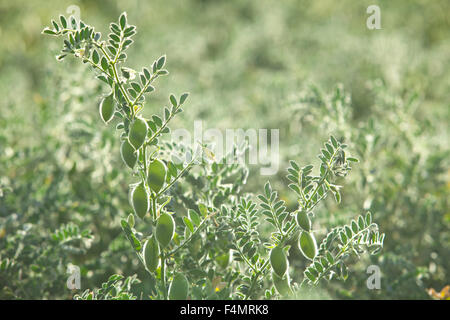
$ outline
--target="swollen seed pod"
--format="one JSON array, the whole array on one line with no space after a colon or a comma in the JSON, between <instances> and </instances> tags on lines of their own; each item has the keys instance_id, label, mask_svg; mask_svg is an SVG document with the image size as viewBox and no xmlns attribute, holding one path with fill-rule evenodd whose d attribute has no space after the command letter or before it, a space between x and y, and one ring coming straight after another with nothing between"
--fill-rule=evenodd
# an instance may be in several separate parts
<instances>
[{"instance_id":1,"label":"swollen seed pod","mask_svg":"<svg viewBox=\"0 0 450 320\"><path fill-rule=\"evenodd\" d=\"M317 246L316 241L314 236L311 232L303 231L302 231L299 238L299 248L303 255L308 259L313 260L314 258L317 254Z\"/></svg>"},{"instance_id":2,"label":"swollen seed pod","mask_svg":"<svg viewBox=\"0 0 450 320\"><path fill-rule=\"evenodd\" d=\"M164 248L168 246L174 236L175 224L173 217L170 214L166 213L162 213L158 219L156 227L156 233L155 231L157 241L158 241L161 246L161 248Z\"/></svg>"},{"instance_id":3,"label":"swollen seed pod","mask_svg":"<svg viewBox=\"0 0 450 320\"><path fill-rule=\"evenodd\" d=\"M159 246L157 242L154 238L154 236L151 236L145 243L143 248L143 252L144 260L145 265L150 272L155 272L159 265L160 259L159 260L160 251Z\"/></svg>"},{"instance_id":4,"label":"swollen seed pod","mask_svg":"<svg viewBox=\"0 0 450 320\"><path fill-rule=\"evenodd\" d=\"M273 270L279 277L283 277L287 270L288 266L288 262L283 249L279 246L277 246L272 249L270 253L270 262Z\"/></svg>"},{"instance_id":5,"label":"swollen seed pod","mask_svg":"<svg viewBox=\"0 0 450 320\"><path fill-rule=\"evenodd\" d=\"M149 198L149 196L143 182L142 182L136 186L132 191L131 196L131 203L134 210L136 214L137 215L138 215L142 220L147 212L148 212L150 203Z\"/></svg>"},{"instance_id":6,"label":"swollen seed pod","mask_svg":"<svg viewBox=\"0 0 450 320\"><path fill-rule=\"evenodd\" d=\"M280 295L285 296L292 294L292 291L289 284L289 275L286 275L283 277L278 276L275 272L272 272L272 277L273 283L276 289Z\"/></svg>"},{"instance_id":7,"label":"swollen seed pod","mask_svg":"<svg viewBox=\"0 0 450 320\"><path fill-rule=\"evenodd\" d=\"M306 231L310 231L311 229L311 221L309 217L308 216L307 212L302 210L297 213L296 219L297 223L302 229Z\"/></svg>"},{"instance_id":8,"label":"swollen seed pod","mask_svg":"<svg viewBox=\"0 0 450 320\"><path fill-rule=\"evenodd\" d=\"M188 296L189 290L189 283L186 277L181 273L176 273L169 287L169 299L172 300L186 300Z\"/></svg>"},{"instance_id":9,"label":"swollen seed pod","mask_svg":"<svg viewBox=\"0 0 450 320\"><path fill-rule=\"evenodd\" d=\"M161 160L157 159L156 159L150 163L148 169L148 171L147 182L150 188L153 192L157 193L160 191L164 184L166 176L166 172L167 170L165 164Z\"/></svg>"},{"instance_id":10,"label":"swollen seed pod","mask_svg":"<svg viewBox=\"0 0 450 320\"><path fill-rule=\"evenodd\" d=\"M135 119L130 125L129 133L128 135L128 139L130 143L136 150L140 148L143 144L145 141L147 134L148 130L148 126L146 121L141 118L135 118Z\"/></svg>"},{"instance_id":11,"label":"swollen seed pod","mask_svg":"<svg viewBox=\"0 0 450 320\"><path fill-rule=\"evenodd\" d=\"M137 159L137 153L134 148L129 142L128 140L124 140L121 145L120 151L123 162L131 169L133 169L136 163Z\"/></svg>"},{"instance_id":12,"label":"swollen seed pod","mask_svg":"<svg viewBox=\"0 0 450 320\"><path fill-rule=\"evenodd\" d=\"M114 116L115 107L113 91L111 94L107 96L102 99L99 106L99 110L101 118L105 124L108 124L109 120L110 122Z\"/></svg>"}]
</instances>

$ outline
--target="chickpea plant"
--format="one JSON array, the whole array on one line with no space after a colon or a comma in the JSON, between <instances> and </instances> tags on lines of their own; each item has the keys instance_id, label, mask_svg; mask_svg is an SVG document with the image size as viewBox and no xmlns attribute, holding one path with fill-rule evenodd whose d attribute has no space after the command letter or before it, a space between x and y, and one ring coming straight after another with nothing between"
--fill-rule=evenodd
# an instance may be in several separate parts
<instances>
[{"instance_id":1,"label":"chickpea plant","mask_svg":"<svg viewBox=\"0 0 450 320\"><path fill-rule=\"evenodd\" d=\"M293 160L288 171L289 188L298 196L298 208L291 213L268 182L265 186L263 194L258 196L259 206L251 194L241 194L241 187L248 177L248 169L241 163L201 162L201 174L191 174L192 167L207 149L203 146L194 152L186 150L186 161L175 161L169 155L175 143L162 143L160 135L170 132L168 124L174 116L181 112L189 93L184 93L178 98L170 94L168 107L163 107L163 117L156 115L146 119L142 114L146 97L154 91L154 80L169 73L165 68L166 57L162 56L139 72L123 66L127 58L126 50L132 45L136 27L128 24L127 15L123 12L116 23L112 23L106 40L92 27L71 17L60 16L59 22L52 21L52 27L43 29L44 34L65 38L63 50L56 60L62 60L70 54L90 66L109 89L99 103L99 116L106 125L117 118L116 130L120 133L120 157L138 182L130 185L129 200L134 212L121 221L122 228L134 251L148 273L151 286L150 299L245 299L293 297L304 287L317 285L322 279L346 279L348 274L346 260L351 256L359 257L363 253L375 254L383 247L384 234L379 233L370 213L358 217L347 225L332 228L318 245L312 223L315 207L331 193L339 203L341 186L335 184L335 178L346 176L351 169L350 164L358 161L345 153L346 145L331 136L318 156L321 161L318 175L313 175L313 165L301 167ZM308 264L301 277L290 278L288 254L289 243L296 243ZM82 299L137 298L125 291L108 295L106 291L94 293L87 290L76 298ZM269 237L260 234L261 217L273 230ZM108 285L113 287L123 277L116 275L110 278ZM234 150L234 154L245 151L245 147ZM182 177L186 178L184 184L175 183ZM137 280L128 278L127 287ZM146 228L137 228L137 224L144 224ZM192 184L190 189L181 185ZM146 230L147 235L136 230ZM181 213L176 212L182 206Z\"/></svg>"}]
</instances>

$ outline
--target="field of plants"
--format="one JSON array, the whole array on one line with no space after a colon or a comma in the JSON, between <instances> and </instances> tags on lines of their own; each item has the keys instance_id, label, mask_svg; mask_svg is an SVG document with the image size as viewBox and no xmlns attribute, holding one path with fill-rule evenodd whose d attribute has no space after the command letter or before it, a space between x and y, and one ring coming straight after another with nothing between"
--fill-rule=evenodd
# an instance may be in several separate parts
<instances>
[{"instance_id":1,"label":"field of plants","mask_svg":"<svg viewBox=\"0 0 450 320\"><path fill-rule=\"evenodd\" d=\"M0 300L25 299L251 300L256 299L450 299L450 23L450 2L446 0L374 1L239 0L133 1L30 1L1 1L0 7ZM195 141L195 124L224 134L231 129L250 133L268 129L267 141L236 140L229 153L218 154L216 141ZM267 162L249 163L253 150L268 147L275 156L276 171L262 175ZM375 4L380 8L381 29L368 29L368 7ZM173 133L182 130L193 135L188 142L175 139Z\"/></svg>"}]
</instances>

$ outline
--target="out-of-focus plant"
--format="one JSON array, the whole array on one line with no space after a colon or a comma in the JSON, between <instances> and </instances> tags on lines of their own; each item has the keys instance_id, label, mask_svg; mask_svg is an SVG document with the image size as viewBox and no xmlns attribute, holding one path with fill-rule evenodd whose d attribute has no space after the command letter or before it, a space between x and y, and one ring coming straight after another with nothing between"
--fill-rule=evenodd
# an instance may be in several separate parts
<instances>
[{"instance_id":1,"label":"out-of-focus plant","mask_svg":"<svg viewBox=\"0 0 450 320\"><path fill-rule=\"evenodd\" d=\"M132 286L140 282L136 277L137 276L128 277L124 280L124 276L115 274L109 277L107 282L103 283L100 289L96 289L92 291L88 289L81 294L74 297L77 300L135 300L138 298L130 291Z\"/></svg>"}]
</instances>

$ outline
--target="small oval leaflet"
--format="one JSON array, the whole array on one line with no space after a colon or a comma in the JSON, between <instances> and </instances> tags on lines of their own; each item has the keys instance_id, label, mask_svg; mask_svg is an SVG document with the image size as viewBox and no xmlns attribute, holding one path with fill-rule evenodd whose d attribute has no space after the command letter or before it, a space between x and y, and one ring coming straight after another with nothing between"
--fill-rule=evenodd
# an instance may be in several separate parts
<instances>
[{"instance_id":1,"label":"small oval leaflet","mask_svg":"<svg viewBox=\"0 0 450 320\"><path fill-rule=\"evenodd\" d=\"M131 213L130 213L127 218L127 222L131 229L132 228L133 228L135 224L135 222L134 215Z\"/></svg>"}]
</instances>

